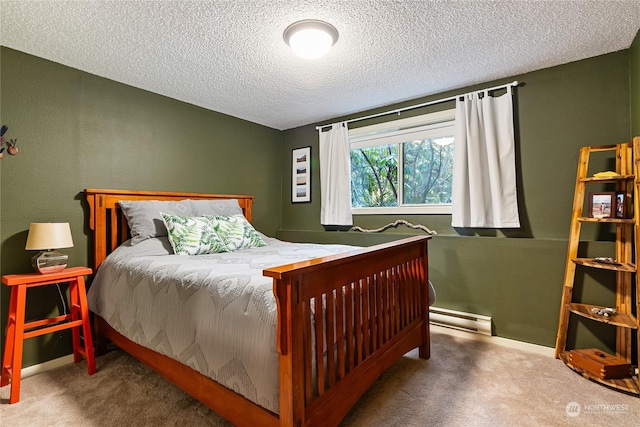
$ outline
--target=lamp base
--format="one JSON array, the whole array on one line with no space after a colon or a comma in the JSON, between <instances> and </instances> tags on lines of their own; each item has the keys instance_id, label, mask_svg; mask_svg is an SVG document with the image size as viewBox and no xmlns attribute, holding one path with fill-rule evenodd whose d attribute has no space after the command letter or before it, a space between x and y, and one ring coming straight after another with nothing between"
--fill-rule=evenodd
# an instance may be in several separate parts
<instances>
[{"instance_id":1,"label":"lamp base","mask_svg":"<svg viewBox=\"0 0 640 427\"><path fill-rule=\"evenodd\" d=\"M67 267L68 259L68 255L66 255L57 250L46 250L48 251L43 251L36 255L32 259L32 265L35 270L40 273L43 274L59 272L63 270Z\"/></svg>"}]
</instances>

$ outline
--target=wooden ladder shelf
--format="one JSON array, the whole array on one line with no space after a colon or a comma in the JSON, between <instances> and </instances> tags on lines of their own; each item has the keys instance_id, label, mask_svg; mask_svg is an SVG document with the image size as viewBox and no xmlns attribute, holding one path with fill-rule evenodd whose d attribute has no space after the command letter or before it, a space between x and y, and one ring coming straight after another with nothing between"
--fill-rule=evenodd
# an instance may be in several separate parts
<instances>
[{"instance_id":1,"label":"wooden ladder shelf","mask_svg":"<svg viewBox=\"0 0 640 427\"><path fill-rule=\"evenodd\" d=\"M621 391L640 396L640 385L633 366L629 376L624 378L605 378L572 363L571 352L566 349L567 341L567 334L572 313L594 321L615 326L616 359L623 360L628 363L637 362L640 351L640 329L638 321L638 315L640 308L640 294L635 256L640 238L640 225L638 220L640 211L640 180L638 176L640 169L640 137L635 137L632 141L615 145L583 147L580 150L566 263L561 306L555 352L555 357L563 360L565 364L585 377ZM615 313L606 316L602 314L606 307L581 303L573 301L573 291L577 268L589 268L613 271L615 273L616 301ZM614 224L616 232L615 245L615 256L608 260L580 257L578 253L582 224L597 223ZM593 153L610 152L615 158L615 176L588 176L589 160ZM593 184L605 184L616 189L611 192L611 203L603 210L597 210L601 207L592 200L585 204L586 189ZM616 196L622 197L624 202L624 210L616 211Z\"/></svg>"}]
</instances>

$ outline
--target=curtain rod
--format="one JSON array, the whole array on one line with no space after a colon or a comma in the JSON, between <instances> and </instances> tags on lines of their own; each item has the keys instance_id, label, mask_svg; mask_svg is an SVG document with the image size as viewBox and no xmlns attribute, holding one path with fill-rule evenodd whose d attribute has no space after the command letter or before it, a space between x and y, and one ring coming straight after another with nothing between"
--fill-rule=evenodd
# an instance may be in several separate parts
<instances>
[{"instance_id":1,"label":"curtain rod","mask_svg":"<svg viewBox=\"0 0 640 427\"><path fill-rule=\"evenodd\" d=\"M395 113L398 114L405 111L451 101L461 97L475 93L486 92L508 87L512 86L514 87L518 85L519 81L513 81L513 82L481 90L471 92L437 100L419 104L379 113L357 118L346 120L345 123L355 122L365 120ZM333 124L324 124L326 125L316 126L316 130L320 130Z\"/></svg>"}]
</instances>

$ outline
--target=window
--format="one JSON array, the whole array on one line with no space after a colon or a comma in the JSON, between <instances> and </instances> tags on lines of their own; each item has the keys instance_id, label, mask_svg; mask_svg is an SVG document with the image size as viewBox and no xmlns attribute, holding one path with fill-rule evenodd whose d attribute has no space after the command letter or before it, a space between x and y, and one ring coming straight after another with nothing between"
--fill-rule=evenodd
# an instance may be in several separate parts
<instances>
[{"instance_id":1,"label":"window","mask_svg":"<svg viewBox=\"0 0 640 427\"><path fill-rule=\"evenodd\" d=\"M451 213L451 198L455 109L444 111L350 130L352 204L353 214L418 213Z\"/></svg>"}]
</instances>

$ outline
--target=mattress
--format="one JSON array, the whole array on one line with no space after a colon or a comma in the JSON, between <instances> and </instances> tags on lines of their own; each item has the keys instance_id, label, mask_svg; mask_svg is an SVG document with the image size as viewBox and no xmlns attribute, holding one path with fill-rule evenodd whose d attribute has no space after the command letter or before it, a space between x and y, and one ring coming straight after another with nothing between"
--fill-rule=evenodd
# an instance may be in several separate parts
<instances>
[{"instance_id":1,"label":"mattress","mask_svg":"<svg viewBox=\"0 0 640 427\"><path fill-rule=\"evenodd\" d=\"M88 291L88 301L90 310L101 317L118 332L136 343L179 361L276 414L279 410L278 385L278 354L276 348L276 308L272 279L262 275L262 269L357 249L353 246L288 243L261 235L267 246L219 254L191 256L173 254L167 238L152 238L134 245L126 242L115 250L101 265Z\"/></svg>"}]
</instances>

